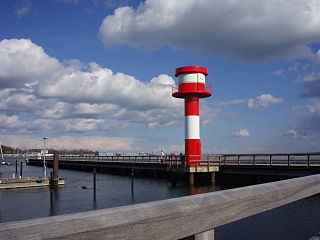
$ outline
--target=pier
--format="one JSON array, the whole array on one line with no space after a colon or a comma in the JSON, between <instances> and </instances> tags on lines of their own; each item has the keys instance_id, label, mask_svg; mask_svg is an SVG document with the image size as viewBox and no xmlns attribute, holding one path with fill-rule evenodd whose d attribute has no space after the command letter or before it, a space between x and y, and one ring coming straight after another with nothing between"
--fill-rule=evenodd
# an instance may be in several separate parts
<instances>
[{"instance_id":1,"label":"pier","mask_svg":"<svg viewBox=\"0 0 320 240\"><path fill-rule=\"evenodd\" d=\"M146 239L178 239L189 240L193 239L202 240L214 239L214 229L218 227L298 200L320 193L320 174L275 182L215 192L133 205L93 211L14 222L0 224L0 238L9 240L18 239L32 240L37 239L134 239L140 240Z\"/></svg>"},{"instance_id":2,"label":"pier","mask_svg":"<svg viewBox=\"0 0 320 240\"><path fill-rule=\"evenodd\" d=\"M64 185L65 183L65 179L63 178L59 178L58 175L58 171L59 167L58 165L59 155L57 151L55 151L51 160L51 165L53 168L50 178L46 177L46 170L43 177L30 177L24 178L22 177L23 167L23 163L21 160L19 164L17 160L16 161L14 165L15 165L15 172L13 172L13 177L12 179L6 178L1 178L0 181L0 190L3 189L29 188L32 187L40 187ZM20 165L20 173L18 177L18 174L18 165ZM5 164L8 165L12 165L14 164L8 163Z\"/></svg>"},{"instance_id":3,"label":"pier","mask_svg":"<svg viewBox=\"0 0 320 240\"><path fill-rule=\"evenodd\" d=\"M0 182L0 190L3 189L13 189L20 188L39 187L43 187L52 185L49 178L26 178L24 179L1 179ZM60 178L57 183L59 185L63 185L65 184L65 180L62 178Z\"/></svg>"},{"instance_id":4,"label":"pier","mask_svg":"<svg viewBox=\"0 0 320 240\"><path fill-rule=\"evenodd\" d=\"M215 180L215 175L219 173L230 174L271 175L281 175L291 177L303 176L320 173L320 153L293 153L291 154L237 154L211 155L191 156L195 159L192 165L188 165L185 160L187 156L168 156L163 158L160 156L105 156L83 155L59 155L59 167L62 168L86 171L93 171L94 168L99 172L104 172L109 173L130 175L133 169L137 174L152 176L165 175L172 178L179 176L184 176L189 178L190 184L194 184L195 180L204 177L213 183ZM42 166L44 161L40 159L29 159L29 165ZM53 160L47 157L46 159L48 166L52 166Z\"/></svg>"}]
</instances>

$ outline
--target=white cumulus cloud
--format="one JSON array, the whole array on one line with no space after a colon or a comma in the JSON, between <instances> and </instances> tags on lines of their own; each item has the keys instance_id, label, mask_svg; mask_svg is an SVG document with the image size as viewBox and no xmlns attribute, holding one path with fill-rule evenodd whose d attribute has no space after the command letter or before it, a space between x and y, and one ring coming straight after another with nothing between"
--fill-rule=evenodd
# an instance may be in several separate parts
<instances>
[{"instance_id":1,"label":"white cumulus cloud","mask_svg":"<svg viewBox=\"0 0 320 240\"><path fill-rule=\"evenodd\" d=\"M247 137L251 135L249 131L246 129L240 129L237 131L232 133L232 136L239 137Z\"/></svg>"},{"instance_id":2,"label":"white cumulus cloud","mask_svg":"<svg viewBox=\"0 0 320 240\"><path fill-rule=\"evenodd\" d=\"M248 107L249 109L260 108L265 108L273 104L278 104L283 102L283 99L281 98L277 98L273 96L270 94L263 94L261 95L256 97L255 99L253 98L248 99Z\"/></svg>"},{"instance_id":3,"label":"white cumulus cloud","mask_svg":"<svg viewBox=\"0 0 320 240\"><path fill-rule=\"evenodd\" d=\"M110 69L102 67L95 63L85 64L76 59L60 61L46 54L43 48L37 45L28 39L5 39L0 42L0 110L8 115L24 113L28 114L19 120L26 123L21 131L28 132L45 130L50 131L57 130L71 132L80 132L96 130L109 130L113 128L122 128L132 124L144 124L150 128L176 125L178 117L168 112L176 112L183 108L183 100L171 97L171 87L174 83L173 78L165 74L157 76L144 83L132 76L121 72L115 73Z\"/></svg>"},{"instance_id":4,"label":"white cumulus cloud","mask_svg":"<svg viewBox=\"0 0 320 240\"><path fill-rule=\"evenodd\" d=\"M0 88L20 88L34 85L42 81L53 80L60 77L63 67L57 59L50 57L45 53L43 48L33 43L28 39L5 39L0 41Z\"/></svg>"},{"instance_id":5,"label":"white cumulus cloud","mask_svg":"<svg viewBox=\"0 0 320 240\"><path fill-rule=\"evenodd\" d=\"M320 21L320 2L316 0L303 1L297 0L288 1L278 0L261 1L245 0L224 1L216 0L186 0L182 3L178 0L145 0L137 9L127 6L117 8L112 15L106 17L100 27L100 34L106 46L111 46L119 44L150 49L155 49L165 45L169 45L175 48L190 48L216 55L224 55L232 59L249 62L263 61L277 59L284 59L303 58L312 56L308 43L320 41L320 33L319 29Z\"/></svg>"}]
</instances>

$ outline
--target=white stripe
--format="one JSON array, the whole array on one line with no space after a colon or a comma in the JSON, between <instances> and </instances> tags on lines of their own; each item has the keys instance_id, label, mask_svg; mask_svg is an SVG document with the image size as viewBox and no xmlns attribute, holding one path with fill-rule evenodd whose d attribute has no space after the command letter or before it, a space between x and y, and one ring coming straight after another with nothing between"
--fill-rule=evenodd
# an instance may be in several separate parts
<instances>
[{"instance_id":1,"label":"white stripe","mask_svg":"<svg viewBox=\"0 0 320 240\"><path fill-rule=\"evenodd\" d=\"M186 74L182 74L178 76L179 82L180 83L205 83L205 75L201 73L190 73Z\"/></svg>"},{"instance_id":2,"label":"white stripe","mask_svg":"<svg viewBox=\"0 0 320 240\"><path fill-rule=\"evenodd\" d=\"M200 120L200 116L190 115L192 116L185 116L185 139L200 139L200 123L199 125Z\"/></svg>"}]
</instances>

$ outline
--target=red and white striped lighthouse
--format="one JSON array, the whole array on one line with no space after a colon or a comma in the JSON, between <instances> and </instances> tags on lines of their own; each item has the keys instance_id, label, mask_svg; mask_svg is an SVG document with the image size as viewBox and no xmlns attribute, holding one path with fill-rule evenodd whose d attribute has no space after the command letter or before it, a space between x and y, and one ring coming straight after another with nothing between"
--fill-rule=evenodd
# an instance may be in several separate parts
<instances>
[{"instance_id":1,"label":"red and white striped lighthouse","mask_svg":"<svg viewBox=\"0 0 320 240\"><path fill-rule=\"evenodd\" d=\"M178 98L185 98L185 145L186 165L196 165L200 163L201 157L200 125L200 112L199 99L209 97L212 95L212 88L211 84L205 82L205 79L208 74L208 69L204 67L196 66L184 66L176 69L175 76L178 77L178 84L173 85L172 92L172 96Z\"/></svg>"}]
</instances>

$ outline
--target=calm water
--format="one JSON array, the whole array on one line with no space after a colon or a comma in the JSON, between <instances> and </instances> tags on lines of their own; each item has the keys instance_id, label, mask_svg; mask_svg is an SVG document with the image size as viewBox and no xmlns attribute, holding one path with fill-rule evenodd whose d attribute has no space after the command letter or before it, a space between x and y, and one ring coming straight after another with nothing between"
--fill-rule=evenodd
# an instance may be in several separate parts
<instances>
[{"instance_id":1,"label":"calm water","mask_svg":"<svg viewBox=\"0 0 320 240\"><path fill-rule=\"evenodd\" d=\"M223 189L235 187L231 185L205 186L191 189L187 186L183 184L178 184L174 186L168 181L163 179L141 178L135 178L134 183L134 192L131 191L131 177L102 174L97 173L97 196L95 202L93 196L93 173L61 169L59 173L60 176L66 178L66 185L62 186L55 190L51 190L47 187L39 188L0 190L0 222L6 222L27 219L85 211L126 205L171 198L189 195L196 192L202 192L217 191ZM229 224L223 226L216 229L216 239L298 239L308 239L320 231L320 195L318 195L295 202L276 209ZM33 177L42 176L42 168L30 166L23 166L23 177ZM0 169L0 178L12 177L12 175L15 171L15 166L2 166ZM15 158L7 161L15 162ZM88 189L82 189L84 185Z\"/></svg>"}]
</instances>

